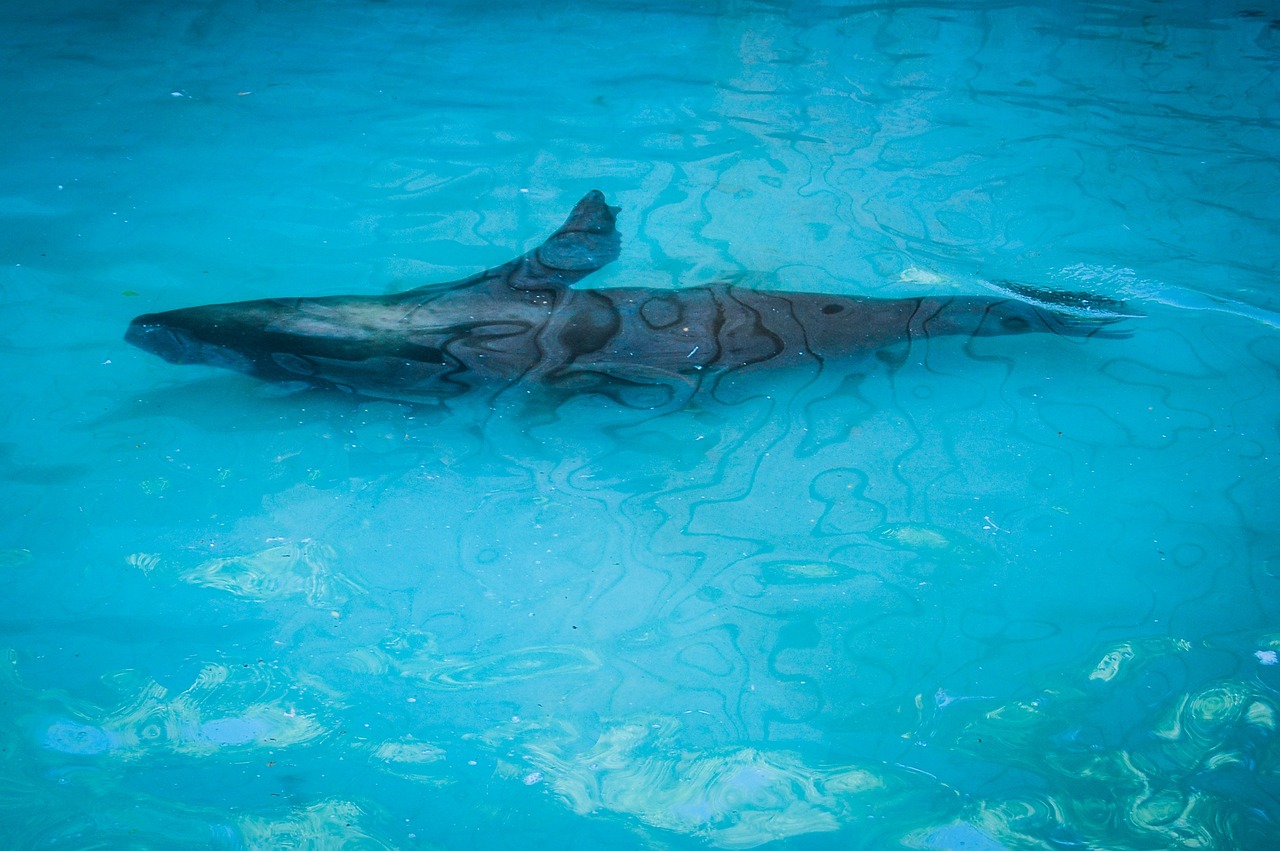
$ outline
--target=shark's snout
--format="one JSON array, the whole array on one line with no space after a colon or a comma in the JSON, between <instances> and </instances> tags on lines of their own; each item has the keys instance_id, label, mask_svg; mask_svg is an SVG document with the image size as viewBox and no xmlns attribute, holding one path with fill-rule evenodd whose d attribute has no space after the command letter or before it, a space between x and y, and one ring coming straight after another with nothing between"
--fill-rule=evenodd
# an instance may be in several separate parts
<instances>
[{"instance_id":1,"label":"shark's snout","mask_svg":"<svg viewBox=\"0 0 1280 851\"><path fill-rule=\"evenodd\" d=\"M148 314L137 317L129 324L124 340L173 364L203 364L245 372L253 372L253 363L251 359L224 345L205 340L195 333L170 319L180 311L174 311L167 314Z\"/></svg>"},{"instance_id":2,"label":"shark's snout","mask_svg":"<svg viewBox=\"0 0 1280 851\"><path fill-rule=\"evenodd\" d=\"M158 315L150 314L136 317L130 324L125 335L125 341L170 362L180 364L198 362L198 358L192 356L198 352L198 343L190 338L187 334L180 332L162 321Z\"/></svg>"}]
</instances>

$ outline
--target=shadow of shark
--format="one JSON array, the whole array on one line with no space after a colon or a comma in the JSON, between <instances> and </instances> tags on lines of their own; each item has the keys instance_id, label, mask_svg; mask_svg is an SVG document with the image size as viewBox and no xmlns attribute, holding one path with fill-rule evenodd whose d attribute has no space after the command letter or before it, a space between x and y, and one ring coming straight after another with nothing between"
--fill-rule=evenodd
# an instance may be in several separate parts
<instances>
[{"instance_id":1,"label":"shadow of shark","mask_svg":"<svg viewBox=\"0 0 1280 851\"><path fill-rule=\"evenodd\" d=\"M672 409L700 394L716 394L737 380L842 358L882 354L906 340L944 335L986 336L1043 332L1072 336L1124 336L1108 327L1115 316L1090 317L1055 308L1043 290L1034 299L936 296L890 299L797 292L772 292L725 284L670 290L638 288L578 289L573 285L618 258L621 240L615 226L618 208L609 206L601 192L591 191L577 203L566 222L540 246L504 264L456 282L428 285L392 295L266 299L177 309L135 317L124 339L175 364L204 364L236 370L271 382L305 383L370 398L413 403L440 402L485 387L492 393L517 383L572 394L595 393L637 408Z\"/></svg>"}]
</instances>

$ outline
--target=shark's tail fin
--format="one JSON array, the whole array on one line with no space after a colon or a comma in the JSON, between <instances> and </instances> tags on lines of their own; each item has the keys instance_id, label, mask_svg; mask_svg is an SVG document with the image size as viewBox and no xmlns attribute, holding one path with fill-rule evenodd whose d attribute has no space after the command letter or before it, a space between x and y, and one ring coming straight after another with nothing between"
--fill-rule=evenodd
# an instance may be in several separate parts
<instances>
[{"instance_id":1,"label":"shark's tail fin","mask_svg":"<svg viewBox=\"0 0 1280 851\"><path fill-rule=\"evenodd\" d=\"M1094 293L1043 288L1006 280L989 282L993 288L1013 295L1021 300L1061 313L1075 315L1083 319L1100 321L1136 318L1142 316L1128 307L1124 301Z\"/></svg>"},{"instance_id":2,"label":"shark's tail fin","mask_svg":"<svg viewBox=\"0 0 1280 851\"><path fill-rule=\"evenodd\" d=\"M604 195L598 190L592 190L579 201L564 224L535 251L536 260L550 269L568 273L576 279L599 269L616 259L620 251L620 237L615 226L619 208L608 205Z\"/></svg>"},{"instance_id":3,"label":"shark's tail fin","mask_svg":"<svg viewBox=\"0 0 1280 851\"><path fill-rule=\"evenodd\" d=\"M1140 318L1142 314L1133 310L1124 301L1093 293L1060 290L1038 287L1005 280L988 282L990 287L1038 310L1039 316L1053 332L1066 336L1076 336L1110 338L1125 338L1131 335L1130 329L1107 327L1126 319Z\"/></svg>"}]
</instances>

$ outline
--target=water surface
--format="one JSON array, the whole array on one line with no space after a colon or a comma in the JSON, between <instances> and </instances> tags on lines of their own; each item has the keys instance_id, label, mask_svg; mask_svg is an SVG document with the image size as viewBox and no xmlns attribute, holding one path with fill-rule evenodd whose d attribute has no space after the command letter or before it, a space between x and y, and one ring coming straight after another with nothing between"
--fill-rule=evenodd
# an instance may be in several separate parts
<instances>
[{"instance_id":1,"label":"water surface","mask_svg":"<svg viewBox=\"0 0 1280 851\"><path fill-rule=\"evenodd\" d=\"M4 13L0 295L4 303L0 557L9 603L0 619L4 833L13 847L402 848L612 847L1267 848L1279 833L1280 537L1277 533L1277 123L1280 11L1250 3L676 4L216 3L115 5L66 1ZM1123 339L913 337L857 369L795 371L742 395L659 414L588 396L538 408L467 398L442 408L410 408L277 388L211 369L175 367L123 344L133 315L194 304L275 296L383 292L466 276L537 244L590 187L622 207L623 256L591 285L673 287L730 280L758 287L881 296L993 293L1004 281L1125 300L1137 314Z\"/></svg>"}]
</instances>

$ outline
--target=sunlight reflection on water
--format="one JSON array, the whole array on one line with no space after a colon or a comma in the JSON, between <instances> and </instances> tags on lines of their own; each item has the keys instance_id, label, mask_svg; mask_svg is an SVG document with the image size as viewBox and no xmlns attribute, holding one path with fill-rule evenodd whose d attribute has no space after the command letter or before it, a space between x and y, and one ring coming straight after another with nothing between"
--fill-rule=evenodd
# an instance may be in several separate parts
<instances>
[{"instance_id":1,"label":"sunlight reflection on water","mask_svg":"<svg viewBox=\"0 0 1280 851\"><path fill-rule=\"evenodd\" d=\"M722 3L715 12L622 0L590 9L232 2L179 9L111 8L85 1L15 13L8 42L12 126L3 139L5 443L0 444L0 569L7 581L0 748L6 767L0 821L12 846L286 847L863 847L1264 847L1276 832L1277 704L1276 363L1274 62L1280 29L1260 10L1198 4L768 6ZM807 362L663 412L619 405L595 393L548 399L533 391L413 408L279 388L151 358L119 341L130 318L145 311L254 298L391 291L466 276L537 244L593 186L621 205L622 257L588 282L601 287L745 286L896 298L1014 293L1088 315L1124 311L1126 338L936 336L923 321L861 360Z\"/></svg>"}]
</instances>

